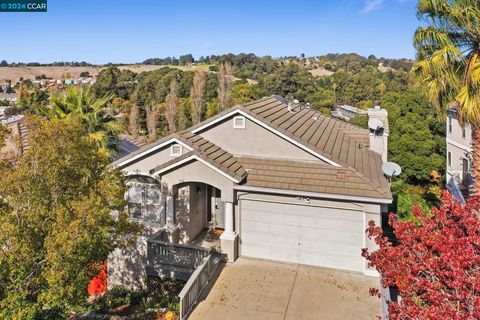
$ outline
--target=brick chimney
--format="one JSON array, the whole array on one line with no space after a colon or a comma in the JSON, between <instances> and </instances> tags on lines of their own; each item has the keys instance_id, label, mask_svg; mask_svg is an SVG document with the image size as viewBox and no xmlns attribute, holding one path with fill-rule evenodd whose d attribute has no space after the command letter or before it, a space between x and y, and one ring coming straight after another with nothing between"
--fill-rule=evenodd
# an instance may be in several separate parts
<instances>
[{"instance_id":1,"label":"brick chimney","mask_svg":"<svg viewBox=\"0 0 480 320\"><path fill-rule=\"evenodd\" d=\"M369 108L367 113L369 122L369 130L370 132L369 137L370 145L370 149L380 154L382 158L383 163L387 162L388 146L389 125L388 120L388 113L386 109L381 108L379 102L375 102L375 106L373 108Z\"/></svg>"}]
</instances>

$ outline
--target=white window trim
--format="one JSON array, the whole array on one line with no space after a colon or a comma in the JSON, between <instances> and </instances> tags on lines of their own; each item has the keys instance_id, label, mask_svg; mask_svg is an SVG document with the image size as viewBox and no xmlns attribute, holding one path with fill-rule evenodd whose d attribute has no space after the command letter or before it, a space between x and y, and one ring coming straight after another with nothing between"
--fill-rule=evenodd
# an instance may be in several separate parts
<instances>
[{"instance_id":1,"label":"white window trim","mask_svg":"<svg viewBox=\"0 0 480 320\"><path fill-rule=\"evenodd\" d=\"M183 149L182 145L178 144L175 144L170 147L170 155L174 157L178 157L182 155L183 153ZM174 152L174 150L177 146L179 148L179 152Z\"/></svg>"},{"instance_id":2,"label":"white window trim","mask_svg":"<svg viewBox=\"0 0 480 320\"><path fill-rule=\"evenodd\" d=\"M233 128L236 129L245 129L246 125L246 120L244 116L237 116L233 117ZM243 120L243 125L237 125L237 120Z\"/></svg>"}]
</instances>

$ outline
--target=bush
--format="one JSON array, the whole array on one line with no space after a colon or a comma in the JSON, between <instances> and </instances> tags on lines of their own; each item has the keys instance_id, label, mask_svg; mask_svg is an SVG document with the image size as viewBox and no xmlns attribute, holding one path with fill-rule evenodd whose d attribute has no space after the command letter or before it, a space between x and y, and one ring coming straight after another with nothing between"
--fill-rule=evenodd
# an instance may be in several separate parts
<instances>
[{"instance_id":1,"label":"bush","mask_svg":"<svg viewBox=\"0 0 480 320\"><path fill-rule=\"evenodd\" d=\"M425 211L429 211L430 207L426 201L422 198L411 193L406 192L402 192L397 195L397 202L396 204L397 214L400 219L405 221L413 219L412 212L412 206L418 206Z\"/></svg>"}]
</instances>

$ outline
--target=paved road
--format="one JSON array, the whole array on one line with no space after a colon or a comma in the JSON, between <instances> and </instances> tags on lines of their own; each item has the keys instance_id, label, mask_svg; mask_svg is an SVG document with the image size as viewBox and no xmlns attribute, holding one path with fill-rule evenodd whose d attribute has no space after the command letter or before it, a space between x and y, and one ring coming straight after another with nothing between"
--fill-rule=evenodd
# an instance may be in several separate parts
<instances>
[{"instance_id":1,"label":"paved road","mask_svg":"<svg viewBox=\"0 0 480 320\"><path fill-rule=\"evenodd\" d=\"M352 273L321 268L295 265L252 259L240 258L235 263L226 265L222 272L205 300L201 302L190 316L188 320L238 320L253 319L276 320L319 320L374 319L381 314L381 306L380 299L368 296L369 287L379 287L379 279Z\"/></svg>"}]
</instances>

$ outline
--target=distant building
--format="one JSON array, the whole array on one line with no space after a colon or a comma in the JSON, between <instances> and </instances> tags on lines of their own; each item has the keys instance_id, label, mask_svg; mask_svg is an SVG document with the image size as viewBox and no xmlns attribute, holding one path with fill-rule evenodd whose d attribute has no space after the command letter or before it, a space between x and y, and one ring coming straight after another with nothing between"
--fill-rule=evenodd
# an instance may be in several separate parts
<instances>
[{"instance_id":1,"label":"distant building","mask_svg":"<svg viewBox=\"0 0 480 320\"><path fill-rule=\"evenodd\" d=\"M447 116L447 125L446 144L447 148L446 171L446 186L449 192L459 199L463 204L470 193L470 189L473 181L473 177L471 173L472 151L472 131L469 125L462 126L457 119L457 111L455 107L448 110Z\"/></svg>"},{"instance_id":2,"label":"distant building","mask_svg":"<svg viewBox=\"0 0 480 320\"><path fill-rule=\"evenodd\" d=\"M6 100L12 103L16 103L17 101L17 93L10 93L0 92L0 100Z\"/></svg>"},{"instance_id":3,"label":"distant building","mask_svg":"<svg viewBox=\"0 0 480 320\"><path fill-rule=\"evenodd\" d=\"M336 110L331 114L335 117L343 119L348 121L351 118L357 116L363 116L367 115L367 111L348 105L341 105L336 107Z\"/></svg>"},{"instance_id":4,"label":"distant building","mask_svg":"<svg viewBox=\"0 0 480 320\"><path fill-rule=\"evenodd\" d=\"M0 120L5 118L5 113L6 109L10 108L8 107L10 106L0 106Z\"/></svg>"},{"instance_id":5,"label":"distant building","mask_svg":"<svg viewBox=\"0 0 480 320\"><path fill-rule=\"evenodd\" d=\"M8 136L5 142L5 146L0 149L0 159L11 159L16 155L23 155L29 147L29 132L25 124L25 118L22 114L17 116L12 116L4 119L0 121L0 123L6 126L10 130L10 134Z\"/></svg>"},{"instance_id":6,"label":"distant building","mask_svg":"<svg viewBox=\"0 0 480 320\"><path fill-rule=\"evenodd\" d=\"M9 91L11 87L11 83L9 82L5 82L0 84L0 92L7 92Z\"/></svg>"}]
</instances>

